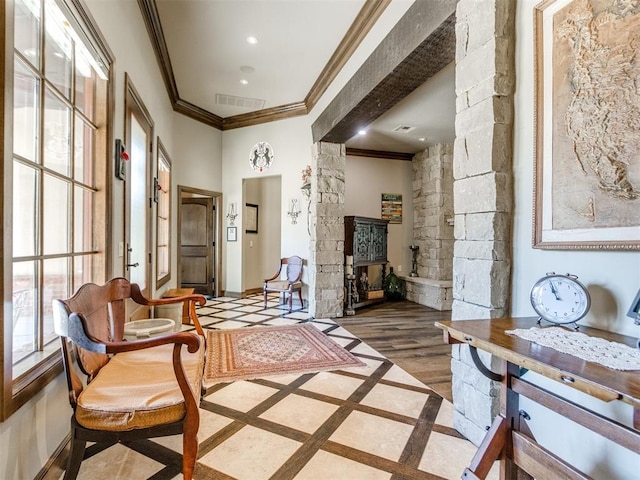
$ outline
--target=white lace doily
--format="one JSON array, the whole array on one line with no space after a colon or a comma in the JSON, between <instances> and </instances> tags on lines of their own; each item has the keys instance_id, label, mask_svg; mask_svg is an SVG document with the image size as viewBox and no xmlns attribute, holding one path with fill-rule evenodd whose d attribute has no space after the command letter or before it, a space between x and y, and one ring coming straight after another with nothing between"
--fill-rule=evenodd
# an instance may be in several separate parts
<instances>
[{"instance_id":1,"label":"white lace doily","mask_svg":"<svg viewBox=\"0 0 640 480\"><path fill-rule=\"evenodd\" d=\"M595 337L591 337L583 333L568 331L559 327L548 327L544 328L535 327L528 329L517 329L504 332L516 336L543 346L548 347L563 353L569 354L590 362L594 362L616 370L640 370L640 350L618 343Z\"/></svg>"}]
</instances>

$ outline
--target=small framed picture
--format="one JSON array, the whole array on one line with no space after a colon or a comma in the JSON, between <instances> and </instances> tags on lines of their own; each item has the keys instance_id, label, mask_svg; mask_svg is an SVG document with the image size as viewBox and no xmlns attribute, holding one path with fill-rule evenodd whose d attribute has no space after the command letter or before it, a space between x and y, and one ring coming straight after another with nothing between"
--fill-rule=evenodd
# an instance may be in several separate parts
<instances>
[{"instance_id":1,"label":"small framed picture","mask_svg":"<svg viewBox=\"0 0 640 480\"><path fill-rule=\"evenodd\" d=\"M258 234L258 210L259 206L256 204L245 203L245 227L246 225L245 233L251 233Z\"/></svg>"},{"instance_id":2,"label":"small framed picture","mask_svg":"<svg viewBox=\"0 0 640 480\"><path fill-rule=\"evenodd\" d=\"M227 226L227 241L230 242L236 242L237 240L237 227L233 226L229 226L228 228Z\"/></svg>"}]
</instances>

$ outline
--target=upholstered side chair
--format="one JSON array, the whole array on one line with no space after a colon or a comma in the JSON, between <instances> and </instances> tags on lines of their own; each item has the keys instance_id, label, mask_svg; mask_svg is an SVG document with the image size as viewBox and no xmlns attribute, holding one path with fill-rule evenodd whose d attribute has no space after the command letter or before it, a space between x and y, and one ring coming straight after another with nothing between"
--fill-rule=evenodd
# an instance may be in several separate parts
<instances>
[{"instance_id":1,"label":"upholstered side chair","mask_svg":"<svg viewBox=\"0 0 640 480\"><path fill-rule=\"evenodd\" d=\"M267 300L269 292L278 292L284 300L288 300L289 314L292 310L293 298L293 293L297 292L301 305L303 305L302 292L302 284L301 280L303 271L303 260L299 255L286 258L281 258L278 270L272 277L265 279L263 284L264 304L264 308L267 309Z\"/></svg>"},{"instance_id":2,"label":"upholstered side chair","mask_svg":"<svg viewBox=\"0 0 640 480\"><path fill-rule=\"evenodd\" d=\"M145 299L137 285L123 278L116 278L101 286L90 284L83 285L72 298L54 300L54 327L61 340L63 362L69 390L69 399L73 412L71 419L71 447L64 479L75 479L81 466L87 441L110 444L147 438L183 434L183 479L192 480L198 449L199 410L205 354L204 334L196 315L195 304L205 305L205 297L199 295L153 300ZM130 341L124 340L125 306L129 301L148 306L163 305L187 301L189 305L190 319L197 333L183 332ZM88 378L84 386L73 359L79 368Z\"/></svg>"}]
</instances>

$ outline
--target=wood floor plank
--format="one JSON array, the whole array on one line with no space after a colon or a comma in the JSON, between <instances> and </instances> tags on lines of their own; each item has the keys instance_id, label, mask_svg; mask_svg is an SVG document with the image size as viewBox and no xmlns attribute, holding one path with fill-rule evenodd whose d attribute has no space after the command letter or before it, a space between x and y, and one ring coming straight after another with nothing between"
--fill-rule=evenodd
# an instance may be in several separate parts
<instances>
[{"instance_id":1,"label":"wood floor plank","mask_svg":"<svg viewBox=\"0 0 640 480\"><path fill-rule=\"evenodd\" d=\"M408 301L393 301L357 310L355 316L346 316L335 320L341 325L419 380L429 386L442 397L452 401L450 364L451 358L451 347L443 343L441 330L434 326L434 322L451 319L451 311L440 311Z\"/></svg>"}]
</instances>

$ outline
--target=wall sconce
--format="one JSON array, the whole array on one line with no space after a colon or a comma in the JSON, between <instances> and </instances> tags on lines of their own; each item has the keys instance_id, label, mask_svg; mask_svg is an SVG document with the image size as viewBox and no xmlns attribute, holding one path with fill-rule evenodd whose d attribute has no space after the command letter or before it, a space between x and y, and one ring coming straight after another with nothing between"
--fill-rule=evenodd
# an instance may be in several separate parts
<instances>
[{"instance_id":1,"label":"wall sconce","mask_svg":"<svg viewBox=\"0 0 640 480\"><path fill-rule=\"evenodd\" d=\"M293 224L297 224L297 219L301 211L298 207L298 199L296 198L292 198L290 202L289 209L286 214L291 217L291 223Z\"/></svg>"},{"instance_id":2,"label":"wall sconce","mask_svg":"<svg viewBox=\"0 0 640 480\"><path fill-rule=\"evenodd\" d=\"M236 207L236 204L233 202L229 204L228 208L228 212L226 216L229 220L229 224L233 226L236 218L238 215Z\"/></svg>"}]
</instances>

